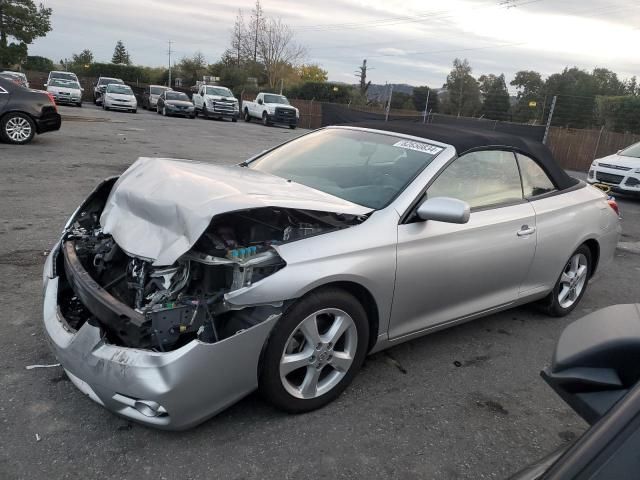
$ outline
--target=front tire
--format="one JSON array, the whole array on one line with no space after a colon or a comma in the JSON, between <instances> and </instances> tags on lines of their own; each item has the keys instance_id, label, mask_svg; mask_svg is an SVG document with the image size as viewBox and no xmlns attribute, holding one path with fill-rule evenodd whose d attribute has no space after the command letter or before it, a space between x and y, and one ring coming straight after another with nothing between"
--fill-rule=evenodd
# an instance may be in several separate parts
<instances>
[{"instance_id":1,"label":"front tire","mask_svg":"<svg viewBox=\"0 0 640 480\"><path fill-rule=\"evenodd\" d=\"M591 250L585 245L582 245L572 254L564 268L552 291L542 302L542 307L547 314L554 317L562 317L568 315L578 304L582 298L587 288L589 279L593 270Z\"/></svg>"},{"instance_id":2,"label":"front tire","mask_svg":"<svg viewBox=\"0 0 640 480\"><path fill-rule=\"evenodd\" d=\"M166 107L163 107L162 110L162 115L166 117L167 115Z\"/></svg>"},{"instance_id":3,"label":"front tire","mask_svg":"<svg viewBox=\"0 0 640 480\"><path fill-rule=\"evenodd\" d=\"M351 382L359 370L367 353L369 337L369 326L365 310L358 300L346 291L335 288L325 288L305 295L288 309L275 326L269 339L262 360L259 375L259 389L262 396L276 407L292 413L306 412L320 408L337 398Z\"/></svg>"},{"instance_id":4,"label":"front tire","mask_svg":"<svg viewBox=\"0 0 640 480\"><path fill-rule=\"evenodd\" d=\"M29 143L34 138L36 131L36 126L33 120L28 115L18 112L13 112L2 117L0 124L0 138L7 143L21 145Z\"/></svg>"},{"instance_id":5,"label":"front tire","mask_svg":"<svg viewBox=\"0 0 640 480\"><path fill-rule=\"evenodd\" d=\"M265 126L269 126L270 124L268 120L268 117L266 112L263 112L262 119L262 124Z\"/></svg>"}]
</instances>

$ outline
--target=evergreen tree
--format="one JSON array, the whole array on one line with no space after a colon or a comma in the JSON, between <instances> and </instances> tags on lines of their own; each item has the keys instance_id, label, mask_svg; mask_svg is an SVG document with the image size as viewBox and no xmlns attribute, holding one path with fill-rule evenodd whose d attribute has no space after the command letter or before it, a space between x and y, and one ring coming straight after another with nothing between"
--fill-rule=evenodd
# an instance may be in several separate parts
<instances>
[{"instance_id":1,"label":"evergreen tree","mask_svg":"<svg viewBox=\"0 0 640 480\"><path fill-rule=\"evenodd\" d=\"M131 63L129 54L121 40L118 40L117 44L116 44L112 58L111 63L117 64L121 64L130 65Z\"/></svg>"}]
</instances>

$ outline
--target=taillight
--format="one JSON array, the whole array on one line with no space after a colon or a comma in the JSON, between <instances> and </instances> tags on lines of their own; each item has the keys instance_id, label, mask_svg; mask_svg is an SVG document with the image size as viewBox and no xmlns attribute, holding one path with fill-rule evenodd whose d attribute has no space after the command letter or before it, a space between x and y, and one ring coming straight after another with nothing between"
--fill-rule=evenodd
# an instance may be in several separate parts
<instances>
[{"instance_id":1,"label":"taillight","mask_svg":"<svg viewBox=\"0 0 640 480\"><path fill-rule=\"evenodd\" d=\"M55 109L56 113L58 111L57 109L57 105L56 105L54 97L50 92L46 92L47 96L48 96L50 101L53 105Z\"/></svg>"},{"instance_id":2,"label":"taillight","mask_svg":"<svg viewBox=\"0 0 640 480\"><path fill-rule=\"evenodd\" d=\"M611 207L616 214L616 215L620 216L619 206L618 205L616 201L613 197L609 197L607 200L608 205Z\"/></svg>"}]
</instances>

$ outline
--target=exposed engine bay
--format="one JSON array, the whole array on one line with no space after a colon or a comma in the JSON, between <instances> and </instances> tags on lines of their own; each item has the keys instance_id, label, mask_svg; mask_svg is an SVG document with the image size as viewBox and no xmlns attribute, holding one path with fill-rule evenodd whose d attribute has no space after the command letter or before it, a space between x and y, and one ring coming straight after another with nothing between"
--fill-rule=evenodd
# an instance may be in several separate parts
<instances>
[{"instance_id":1,"label":"exposed engine bay","mask_svg":"<svg viewBox=\"0 0 640 480\"><path fill-rule=\"evenodd\" d=\"M196 338L205 342L216 342L254 325L265 317L264 310L279 308L275 306L249 307L239 311L230 311L224 304L224 294L253 284L273 274L284 267L285 263L274 247L316 235L355 225L363 221L364 217L306 210L268 207L218 214L193 247L170 266L154 266L150 260L129 255L119 247L112 236L103 232L99 218L112 184L104 185L81 207L66 229L62 241L58 268L64 271L64 286L59 293L60 308L71 328L78 329L87 321L96 322L104 329L108 341L122 346L165 351L176 349Z\"/></svg>"}]
</instances>

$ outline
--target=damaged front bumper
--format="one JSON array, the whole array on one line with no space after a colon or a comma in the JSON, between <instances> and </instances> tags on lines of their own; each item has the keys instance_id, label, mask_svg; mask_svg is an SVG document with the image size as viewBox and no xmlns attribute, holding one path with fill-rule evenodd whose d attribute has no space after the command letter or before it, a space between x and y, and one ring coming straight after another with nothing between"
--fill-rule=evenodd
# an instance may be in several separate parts
<instances>
[{"instance_id":1,"label":"damaged front bumper","mask_svg":"<svg viewBox=\"0 0 640 480\"><path fill-rule=\"evenodd\" d=\"M110 410L129 419L162 429L177 430L189 428L216 414L257 388L259 359L269 334L280 314L271 314L258 324L215 343L210 343L194 340L175 350L163 352L123 347L108 343L102 330L97 323L88 321L76 331L69 326L60 309L58 291L63 272L54 267L61 248L57 244L47 259L44 272L44 325L52 350L74 384L93 400Z\"/></svg>"}]
</instances>

